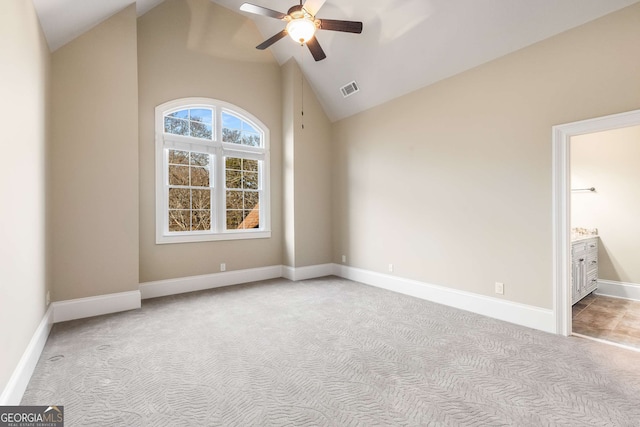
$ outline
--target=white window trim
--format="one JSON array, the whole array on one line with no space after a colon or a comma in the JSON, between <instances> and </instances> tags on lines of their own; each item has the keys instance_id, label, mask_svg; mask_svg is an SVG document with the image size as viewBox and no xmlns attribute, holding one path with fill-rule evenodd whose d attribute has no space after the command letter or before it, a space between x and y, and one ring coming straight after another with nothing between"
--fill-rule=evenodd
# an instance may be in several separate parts
<instances>
[{"instance_id":1,"label":"white window trim","mask_svg":"<svg viewBox=\"0 0 640 427\"><path fill-rule=\"evenodd\" d=\"M232 104L209 98L192 97L170 101L156 107L155 112L155 158L156 200L156 244L180 243L231 240L271 238L270 197L270 136L268 127L250 113ZM209 178L213 180L214 188L212 202L216 206L225 206L224 175L224 167L220 167L224 157L237 155L241 157L263 161L259 177L259 186L262 190L260 201L260 228L237 231L225 231L224 218L220 216L224 209L211 209L215 222L215 231L193 231L182 233L168 231L168 185L164 185L168 181L165 155L167 143L173 148L189 151L206 152L215 156L214 175ZM213 109L213 140L203 140L186 136L165 134L164 129L164 117L169 111L197 107ZM222 142L222 113L225 110L241 117L263 133L263 148L251 147Z\"/></svg>"}]
</instances>

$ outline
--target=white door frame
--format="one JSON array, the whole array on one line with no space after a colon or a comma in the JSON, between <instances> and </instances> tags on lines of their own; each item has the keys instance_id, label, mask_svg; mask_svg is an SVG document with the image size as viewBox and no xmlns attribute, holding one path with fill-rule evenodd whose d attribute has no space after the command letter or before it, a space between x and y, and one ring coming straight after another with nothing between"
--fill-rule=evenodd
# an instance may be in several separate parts
<instances>
[{"instance_id":1,"label":"white door frame","mask_svg":"<svg viewBox=\"0 0 640 427\"><path fill-rule=\"evenodd\" d=\"M574 136L633 126L640 125L640 109L628 112L596 118L560 125L553 126L552 131L552 174L553 216L552 220L553 246L553 304L556 323L556 333L566 336L570 335L572 330L571 302L570 287L571 282L570 259L570 161L570 138Z\"/></svg>"}]
</instances>

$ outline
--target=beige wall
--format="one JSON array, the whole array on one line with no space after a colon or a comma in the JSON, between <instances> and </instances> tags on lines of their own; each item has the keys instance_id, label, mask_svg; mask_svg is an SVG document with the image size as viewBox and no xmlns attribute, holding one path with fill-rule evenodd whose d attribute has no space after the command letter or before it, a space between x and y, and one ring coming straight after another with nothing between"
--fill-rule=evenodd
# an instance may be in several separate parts
<instances>
[{"instance_id":1,"label":"beige wall","mask_svg":"<svg viewBox=\"0 0 640 427\"><path fill-rule=\"evenodd\" d=\"M295 184L294 180L295 166L295 143L300 125L296 118L296 111L300 111L299 99L296 95L296 77L299 84L299 69L292 58L281 67L283 97L282 102L283 134L283 163L282 168L283 190L283 265L296 266L295 257Z\"/></svg>"},{"instance_id":2,"label":"beige wall","mask_svg":"<svg viewBox=\"0 0 640 427\"><path fill-rule=\"evenodd\" d=\"M598 228L600 237L599 254L599 279L640 284L640 211L640 126L625 128L574 137L571 140L571 174L572 188L596 188L597 192L573 192L571 197L572 227Z\"/></svg>"},{"instance_id":3,"label":"beige wall","mask_svg":"<svg viewBox=\"0 0 640 427\"><path fill-rule=\"evenodd\" d=\"M302 82L302 73L296 62L292 58L282 67L283 85L283 97L284 167L283 171L284 189L284 265L299 267L323 264L331 262L332 243L331 224L331 169L332 165L331 148L331 124L306 79Z\"/></svg>"},{"instance_id":4,"label":"beige wall","mask_svg":"<svg viewBox=\"0 0 640 427\"><path fill-rule=\"evenodd\" d=\"M138 19L140 200L140 282L198 275L218 272L220 263L225 262L228 271L282 264L282 173L282 124L280 68L269 51L257 51L254 47L263 40L253 23L241 15L206 0L168 0ZM269 127L271 139L271 205L272 237L267 239L155 245L154 110L156 106L170 100L192 96L208 97L232 103L253 114Z\"/></svg>"},{"instance_id":5,"label":"beige wall","mask_svg":"<svg viewBox=\"0 0 640 427\"><path fill-rule=\"evenodd\" d=\"M138 289L138 160L136 26L136 9L132 5L56 51L52 57L52 250L53 300L62 300L99 295Z\"/></svg>"},{"instance_id":6,"label":"beige wall","mask_svg":"<svg viewBox=\"0 0 640 427\"><path fill-rule=\"evenodd\" d=\"M552 308L551 178L552 174L551 126L640 108L640 3L632 6L459 75L336 123L334 127L334 262L340 262L340 254L346 254L352 266L383 272L391 262L398 276L494 297L494 282L505 283L505 299L546 308Z\"/></svg>"},{"instance_id":7,"label":"beige wall","mask_svg":"<svg viewBox=\"0 0 640 427\"><path fill-rule=\"evenodd\" d=\"M47 287L46 244L45 156L48 142L48 127L49 79L50 55L31 1L15 0L5 0L0 3L0 91L2 98L0 105L0 126L2 130L2 146L3 160L0 170L0 198L2 206L0 210L0 344L0 395L45 313L45 296Z\"/></svg>"}]
</instances>

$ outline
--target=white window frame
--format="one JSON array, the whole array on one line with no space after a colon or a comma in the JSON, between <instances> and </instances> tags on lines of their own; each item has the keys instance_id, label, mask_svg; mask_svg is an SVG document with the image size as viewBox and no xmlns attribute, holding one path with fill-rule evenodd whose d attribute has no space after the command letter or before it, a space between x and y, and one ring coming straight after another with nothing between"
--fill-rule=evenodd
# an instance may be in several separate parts
<instances>
[{"instance_id":1,"label":"white window frame","mask_svg":"<svg viewBox=\"0 0 640 427\"><path fill-rule=\"evenodd\" d=\"M155 112L155 143L156 215L156 244L267 238L271 238L270 203L270 147L269 129L258 119L248 112L232 104L223 101L207 98L191 97L170 101L156 107ZM168 153L169 149L206 153L211 154L213 173L210 177L210 188L212 188L212 230L205 231L169 232L168 227ZM260 227L255 229L226 230L226 204L225 157L237 157L262 161L259 170L260 214ZM191 108L205 108L213 110L212 127L212 140L165 133L164 128L164 117L172 112ZM254 147L231 143L222 142L222 111L230 113L247 122L262 134L262 147Z\"/></svg>"}]
</instances>

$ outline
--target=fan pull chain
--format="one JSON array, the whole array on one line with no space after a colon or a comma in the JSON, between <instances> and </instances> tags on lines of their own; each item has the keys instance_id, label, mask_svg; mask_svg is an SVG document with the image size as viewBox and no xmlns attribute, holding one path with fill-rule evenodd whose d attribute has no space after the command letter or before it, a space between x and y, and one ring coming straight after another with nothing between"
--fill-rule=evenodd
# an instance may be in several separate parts
<instances>
[{"instance_id":1,"label":"fan pull chain","mask_svg":"<svg viewBox=\"0 0 640 427\"><path fill-rule=\"evenodd\" d=\"M304 129L304 76L303 72L304 56L305 52L304 51L304 44L301 44L302 49L301 62L300 72L301 78L301 128Z\"/></svg>"}]
</instances>

